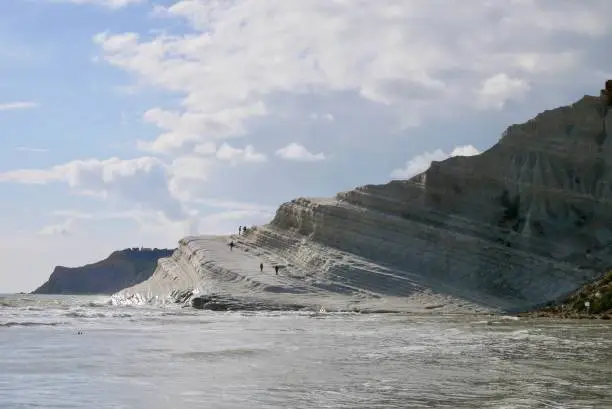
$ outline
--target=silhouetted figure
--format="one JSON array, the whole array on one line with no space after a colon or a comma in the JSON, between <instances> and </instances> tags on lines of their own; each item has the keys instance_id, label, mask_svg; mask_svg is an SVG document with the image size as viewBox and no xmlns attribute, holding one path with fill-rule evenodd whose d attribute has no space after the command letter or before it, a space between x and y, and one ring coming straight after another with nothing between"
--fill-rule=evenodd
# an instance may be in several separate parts
<instances>
[{"instance_id":1,"label":"silhouetted figure","mask_svg":"<svg viewBox=\"0 0 612 409\"><path fill-rule=\"evenodd\" d=\"M247 228L245 225L242 229L242 233L244 236L247 232Z\"/></svg>"},{"instance_id":2,"label":"silhouetted figure","mask_svg":"<svg viewBox=\"0 0 612 409\"><path fill-rule=\"evenodd\" d=\"M279 267L277 264L274 268L276 273L276 275L278 275Z\"/></svg>"},{"instance_id":3,"label":"silhouetted figure","mask_svg":"<svg viewBox=\"0 0 612 409\"><path fill-rule=\"evenodd\" d=\"M260 271L263 272L263 263L260 263Z\"/></svg>"},{"instance_id":4,"label":"silhouetted figure","mask_svg":"<svg viewBox=\"0 0 612 409\"><path fill-rule=\"evenodd\" d=\"M242 226L239 226L239 230L238 228L239 232L239 235L241 235L242 230Z\"/></svg>"},{"instance_id":5,"label":"silhouetted figure","mask_svg":"<svg viewBox=\"0 0 612 409\"><path fill-rule=\"evenodd\" d=\"M232 240L229 244L230 250L231 251L233 251L234 243Z\"/></svg>"}]
</instances>

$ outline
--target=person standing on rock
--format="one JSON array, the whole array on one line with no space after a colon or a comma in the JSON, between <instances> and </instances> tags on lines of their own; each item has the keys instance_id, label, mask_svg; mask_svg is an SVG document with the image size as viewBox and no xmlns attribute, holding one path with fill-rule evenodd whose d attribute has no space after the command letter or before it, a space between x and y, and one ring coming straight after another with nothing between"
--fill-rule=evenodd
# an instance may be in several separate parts
<instances>
[{"instance_id":1,"label":"person standing on rock","mask_svg":"<svg viewBox=\"0 0 612 409\"><path fill-rule=\"evenodd\" d=\"M239 230L238 228L239 232L239 237L241 234L242 230L242 226L239 226Z\"/></svg>"},{"instance_id":2,"label":"person standing on rock","mask_svg":"<svg viewBox=\"0 0 612 409\"><path fill-rule=\"evenodd\" d=\"M263 263L260 263L260 272L263 272Z\"/></svg>"},{"instance_id":3,"label":"person standing on rock","mask_svg":"<svg viewBox=\"0 0 612 409\"><path fill-rule=\"evenodd\" d=\"M279 267L278 265L275 265L274 270L275 268L276 275L278 275Z\"/></svg>"}]
</instances>

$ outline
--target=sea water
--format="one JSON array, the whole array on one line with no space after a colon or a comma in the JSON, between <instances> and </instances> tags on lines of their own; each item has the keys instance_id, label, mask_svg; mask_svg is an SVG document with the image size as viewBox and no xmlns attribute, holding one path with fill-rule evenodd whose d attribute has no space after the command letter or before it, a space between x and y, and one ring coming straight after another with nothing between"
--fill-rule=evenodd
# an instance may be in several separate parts
<instances>
[{"instance_id":1,"label":"sea water","mask_svg":"<svg viewBox=\"0 0 612 409\"><path fill-rule=\"evenodd\" d=\"M612 408L612 325L607 321L590 320L576 321L517 320L507 317L459 315L351 314L316 312L209 312L171 306L162 307L142 306L121 307L110 305L104 297L0 295L0 408L140 408L145 409L180 408L505 408Z\"/></svg>"}]
</instances>

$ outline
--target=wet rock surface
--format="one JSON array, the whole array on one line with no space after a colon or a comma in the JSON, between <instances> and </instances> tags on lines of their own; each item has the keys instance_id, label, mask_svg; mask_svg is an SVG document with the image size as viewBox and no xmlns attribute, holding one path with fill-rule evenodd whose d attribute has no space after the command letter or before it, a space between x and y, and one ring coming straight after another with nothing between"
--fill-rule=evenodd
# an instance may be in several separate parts
<instances>
[{"instance_id":1,"label":"wet rock surface","mask_svg":"<svg viewBox=\"0 0 612 409\"><path fill-rule=\"evenodd\" d=\"M239 299L228 297L224 297L216 295L203 295L191 298L190 303L193 308L217 311L230 311L234 310L249 311L296 311L309 309L309 307L304 305L288 304L279 304L262 302L258 302L254 300L243 299Z\"/></svg>"}]
</instances>

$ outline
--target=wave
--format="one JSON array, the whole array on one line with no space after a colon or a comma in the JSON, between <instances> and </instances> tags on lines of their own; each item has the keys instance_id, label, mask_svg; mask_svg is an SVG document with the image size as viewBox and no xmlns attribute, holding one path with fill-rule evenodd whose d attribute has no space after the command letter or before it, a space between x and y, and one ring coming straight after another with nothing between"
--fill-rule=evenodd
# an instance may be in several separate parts
<instances>
[{"instance_id":1,"label":"wave","mask_svg":"<svg viewBox=\"0 0 612 409\"><path fill-rule=\"evenodd\" d=\"M21 309L28 311L45 311L45 309L37 307L32 306L28 306Z\"/></svg>"},{"instance_id":2,"label":"wave","mask_svg":"<svg viewBox=\"0 0 612 409\"><path fill-rule=\"evenodd\" d=\"M79 310L73 310L62 315L70 318L85 318L89 319L102 318L131 318L132 314L127 313L123 312L116 312L110 311L105 313L101 312L94 312Z\"/></svg>"},{"instance_id":3,"label":"wave","mask_svg":"<svg viewBox=\"0 0 612 409\"><path fill-rule=\"evenodd\" d=\"M110 298L109 298L104 301L90 301L86 303L80 304L79 303L79 307L92 308L96 308L107 307L112 305L112 302Z\"/></svg>"},{"instance_id":4,"label":"wave","mask_svg":"<svg viewBox=\"0 0 612 409\"><path fill-rule=\"evenodd\" d=\"M15 321L12 321L8 322L0 323L0 327L10 327L21 326L25 327L38 326L54 326L63 325L66 323L62 322L39 322L27 321L19 322Z\"/></svg>"},{"instance_id":5,"label":"wave","mask_svg":"<svg viewBox=\"0 0 612 409\"><path fill-rule=\"evenodd\" d=\"M102 313L90 313L83 311L71 311L62 315L72 318L103 318L107 316L106 314Z\"/></svg>"}]
</instances>

